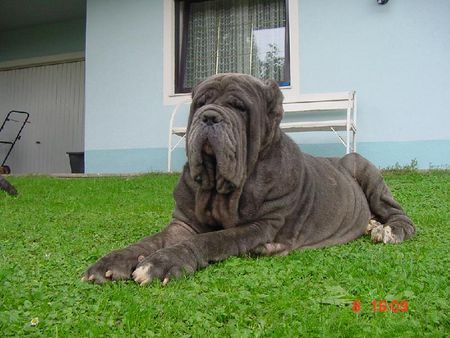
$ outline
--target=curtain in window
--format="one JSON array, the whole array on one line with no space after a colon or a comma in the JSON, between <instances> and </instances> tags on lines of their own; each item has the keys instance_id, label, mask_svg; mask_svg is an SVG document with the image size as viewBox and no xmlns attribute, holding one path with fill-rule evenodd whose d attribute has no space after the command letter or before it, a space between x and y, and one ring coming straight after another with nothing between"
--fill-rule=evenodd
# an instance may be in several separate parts
<instances>
[{"instance_id":1,"label":"curtain in window","mask_svg":"<svg viewBox=\"0 0 450 338\"><path fill-rule=\"evenodd\" d=\"M286 15L285 0L211 0L213 1L190 2L187 8L187 34L184 58L185 66L182 87L191 88L199 81L213 74L229 72L235 72L251 74L260 78L271 78L280 82L290 80L285 78L286 71Z\"/></svg>"}]
</instances>

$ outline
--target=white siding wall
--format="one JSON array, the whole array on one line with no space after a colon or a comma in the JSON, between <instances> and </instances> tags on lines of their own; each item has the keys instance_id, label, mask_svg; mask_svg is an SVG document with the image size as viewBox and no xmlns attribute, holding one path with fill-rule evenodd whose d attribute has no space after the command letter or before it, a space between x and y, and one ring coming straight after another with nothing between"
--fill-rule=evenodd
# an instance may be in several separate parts
<instances>
[{"instance_id":1,"label":"white siding wall","mask_svg":"<svg viewBox=\"0 0 450 338\"><path fill-rule=\"evenodd\" d=\"M84 61L75 62L5 71L0 71L0 122L2 122L7 113L11 110L20 110L30 112L30 123L24 128L21 139L16 144L6 164L10 166L13 173L70 173L70 168L67 151L84 151L84 89L85 67ZM7 129L0 134L1 141L12 136L9 134L14 134L16 126L8 122ZM7 148L0 146L0 165Z\"/></svg>"}]
</instances>

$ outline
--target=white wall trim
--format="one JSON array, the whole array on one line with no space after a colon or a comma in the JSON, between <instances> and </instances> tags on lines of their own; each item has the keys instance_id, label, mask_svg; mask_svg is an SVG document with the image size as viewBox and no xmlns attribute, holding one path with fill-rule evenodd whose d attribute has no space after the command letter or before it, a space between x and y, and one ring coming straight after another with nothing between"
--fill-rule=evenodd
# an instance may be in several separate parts
<instances>
[{"instance_id":1,"label":"white wall trim","mask_svg":"<svg viewBox=\"0 0 450 338\"><path fill-rule=\"evenodd\" d=\"M164 105L175 105L186 100L191 95L187 94L175 94L175 5L174 0L164 0L164 9L163 44L163 89Z\"/></svg>"},{"instance_id":2,"label":"white wall trim","mask_svg":"<svg viewBox=\"0 0 450 338\"><path fill-rule=\"evenodd\" d=\"M300 60L299 39L300 35L299 28L299 9L298 4L299 0L288 0L289 18L289 35L290 57L290 64L291 86L286 88L281 88L286 101L295 101L299 98L300 94Z\"/></svg>"},{"instance_id":3,"label":"white wall trim","mask_svg":"<svg viewBox=\"0 0 450 338\"><path fill-rule=\"evenodd\" d=\"M176 94L175 91L175 17L175 7L174 0L164 0L164 23L163 62L163 101L164 105L175 105L188 99L191 94ZM299 38L299 13L298 0L288 0L289 17L290 59L291 85L288 87L281 88L286 101L295 101L300 94L300 81Z\"/></svg>"},{"instance_id":4,"label":"white wall trim","mask_svg":"<svg viewBox=\"0 0 450 338\"><path fill-rule=\"evenodd\" d=\"M68 53L46 56L29 58L0 62L0 71L16 69L32 67L47 65L63 63L82 61L85 59L85 52L75 52L73 53Z\"/></svg>"}]
</instances>

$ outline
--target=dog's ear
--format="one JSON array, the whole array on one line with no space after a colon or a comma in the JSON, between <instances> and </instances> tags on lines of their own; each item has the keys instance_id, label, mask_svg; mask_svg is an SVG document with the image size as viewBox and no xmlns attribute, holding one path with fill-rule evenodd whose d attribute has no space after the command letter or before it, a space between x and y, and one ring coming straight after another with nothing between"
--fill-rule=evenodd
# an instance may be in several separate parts
<instances>
[{"instance_id":1,"label":"dog's ear","mask_svg":"<svg viewBox=\"0 0 450 338\"><path fill-rule=\"evenodd\" d=\"M279 87L277 82L273 80L264 80L265 92L266 102L267 100L268 113L273 116L276 120L281 121L283 114L283 107L282 105L284 97Z\"/></svg>"}]
</instances>

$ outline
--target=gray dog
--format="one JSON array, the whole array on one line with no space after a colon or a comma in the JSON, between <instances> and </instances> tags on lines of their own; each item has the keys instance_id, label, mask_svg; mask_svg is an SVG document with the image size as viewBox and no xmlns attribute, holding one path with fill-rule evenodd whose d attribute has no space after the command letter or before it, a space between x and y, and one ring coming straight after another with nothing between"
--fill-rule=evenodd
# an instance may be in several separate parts
<instances>
[{"instance_id":1,"label":"gray dog","mask_svg":"<svg viewBox=\"0 0 450 338\"><path fill-rule=\"evenodd\" d=\"M17 191L14 186L7 181L3 176L0 176L0 190L4 190L5 191L9 194L13 196L15 196L18 194Z\"/></svg>"},{"instance_id":2,"label":"gray dog","mask_svg":"<svg viewBox=\"0 0 450 338\"><path fill-rule=\"evenodd\" d=\"M315 248L345 243L369 232L375 242L399 243L415 234L414 225L394 199L376 167L355 152L340 158L318 158L302 153L298 147L278 126L283 115L282 94L275 81L262 81L243 74L223 74L210 77L193 89L186 141L187 162L174 192L176 204L171 223L161 231L121 250L114 251L103 257L86 271L83 280L100 283L110 280L133 279L142 285L157 279L166 284L169 280L205 267L212 262L251 252L266 255L284 255L293 250L304 248Z\"/></svg>"}]
</instances>

